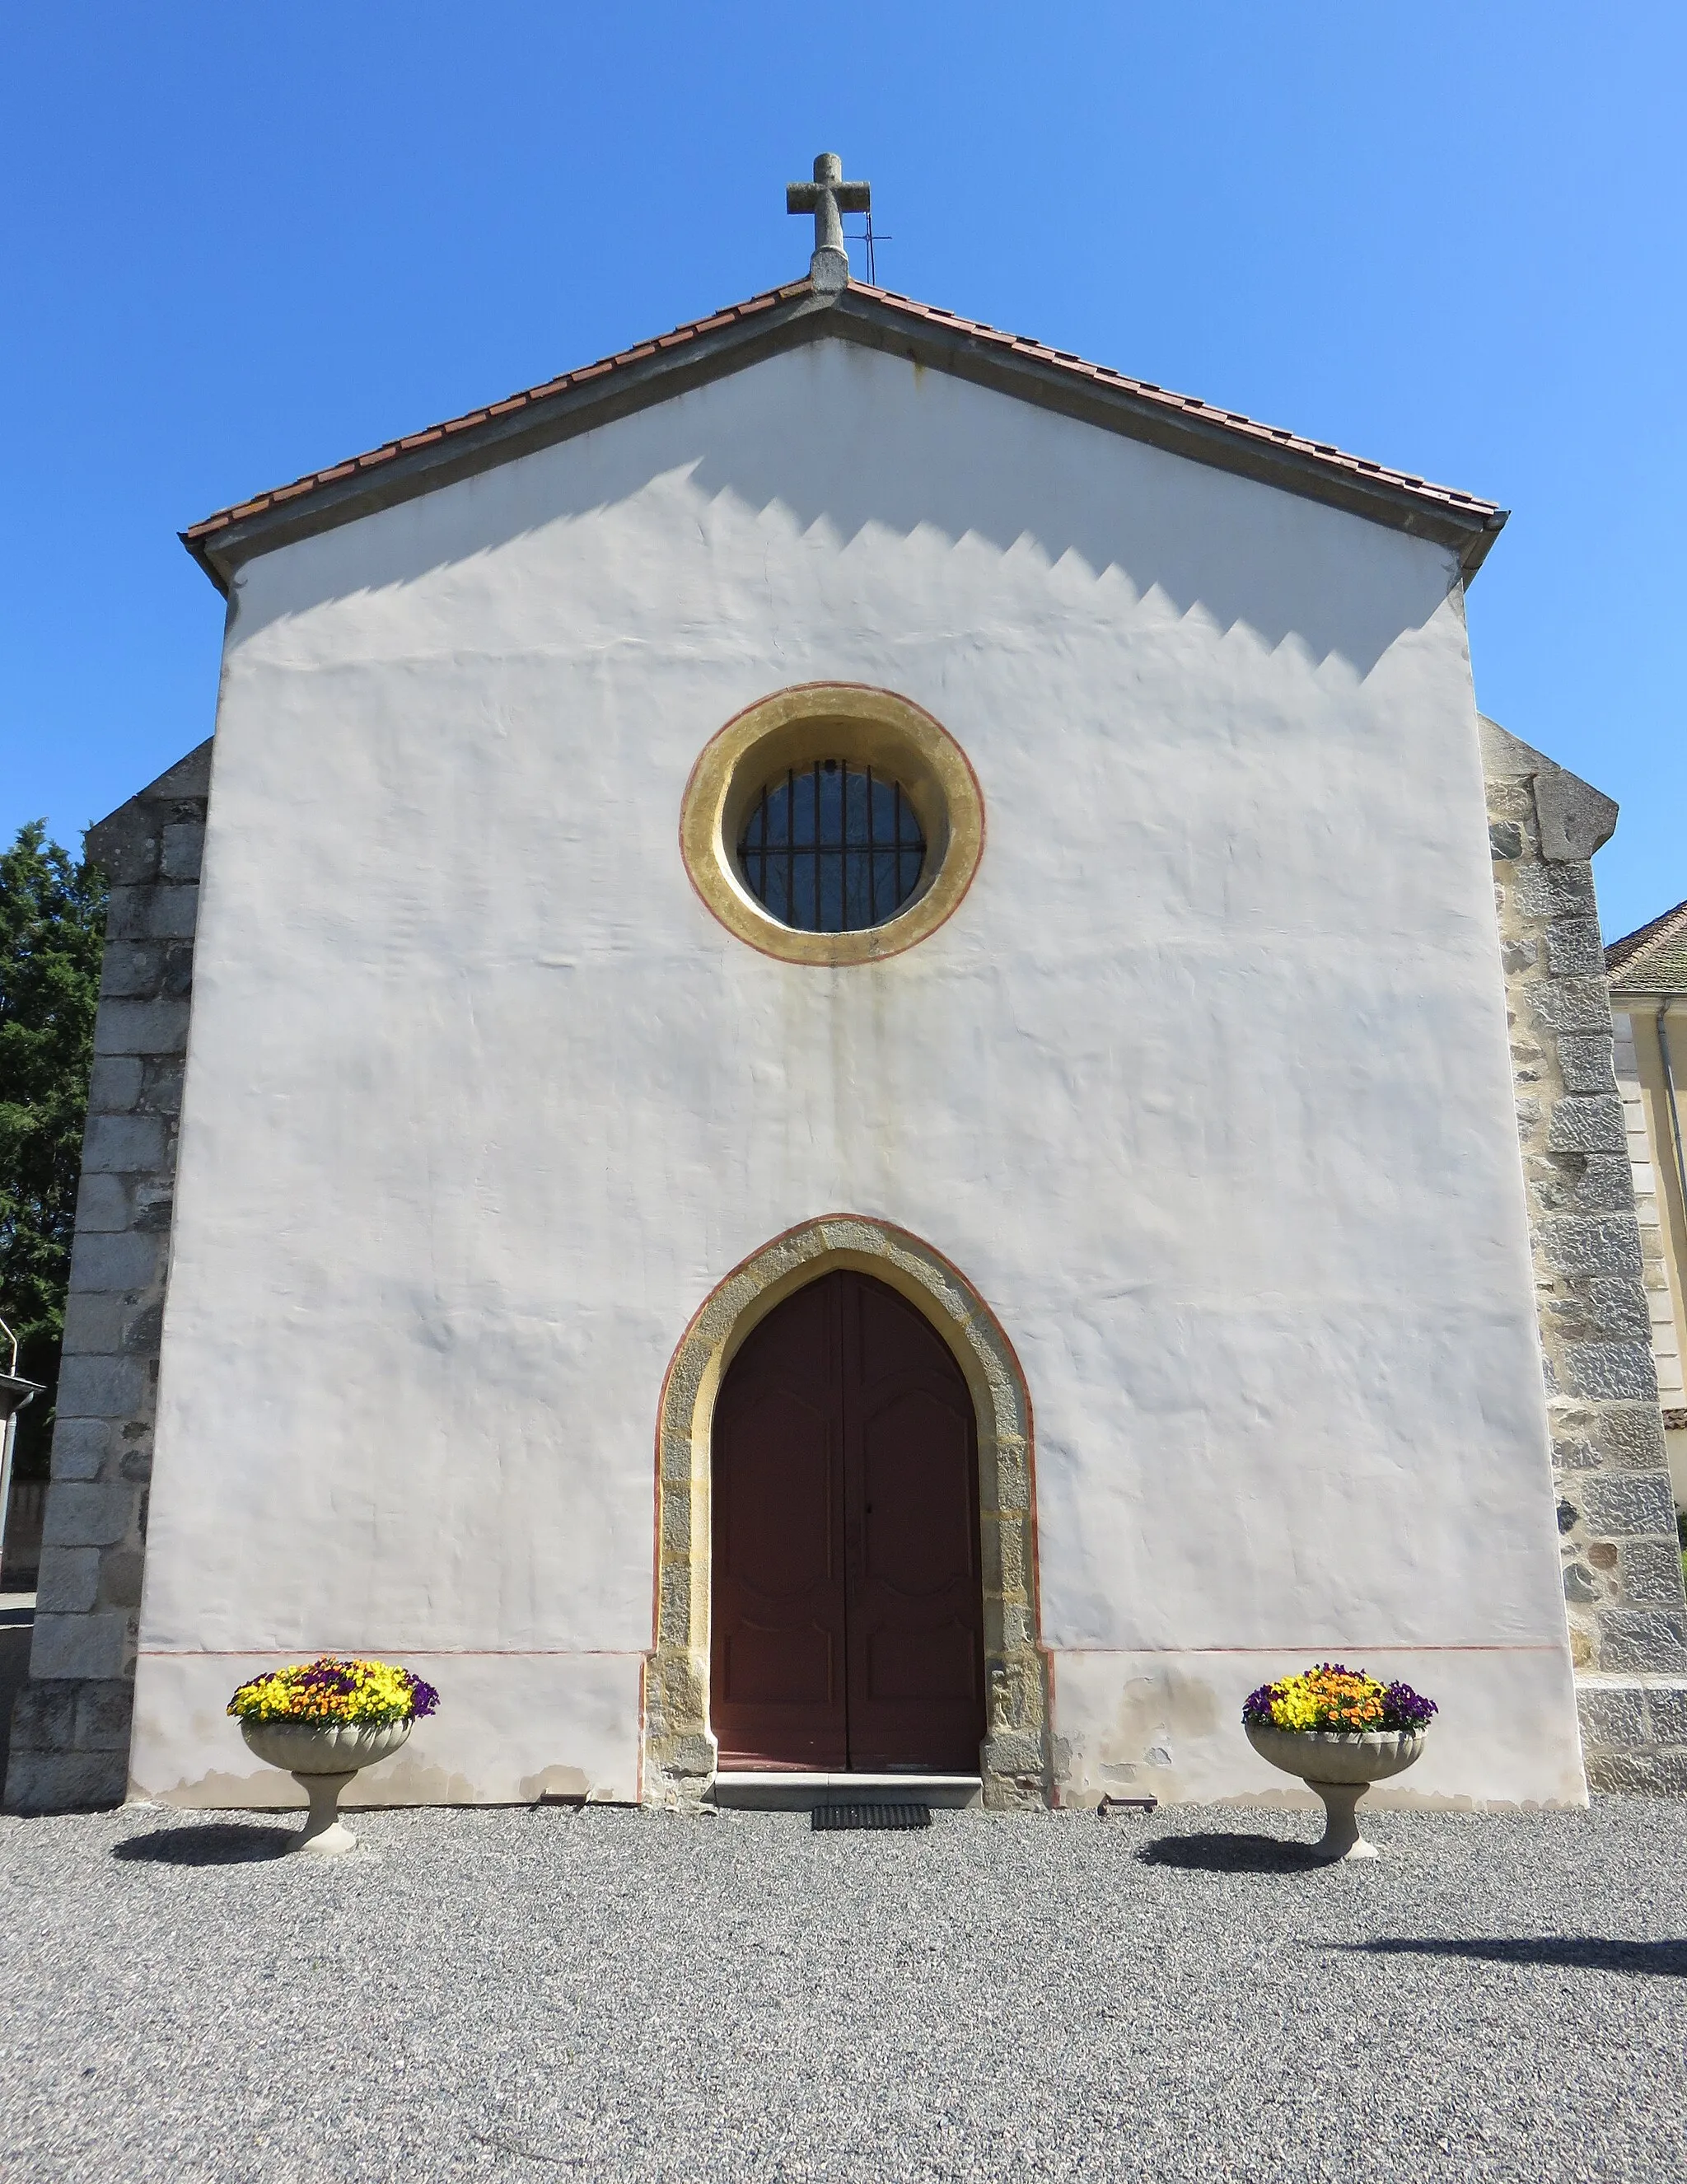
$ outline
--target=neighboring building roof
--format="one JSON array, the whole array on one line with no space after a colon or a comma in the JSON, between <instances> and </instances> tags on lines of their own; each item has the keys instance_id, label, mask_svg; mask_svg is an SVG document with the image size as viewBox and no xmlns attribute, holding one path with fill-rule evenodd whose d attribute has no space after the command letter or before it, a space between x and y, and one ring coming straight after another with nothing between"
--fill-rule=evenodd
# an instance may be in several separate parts
<instances>
[{"instance_id":1,"label":"neighboring building roof","mask_svg":"<svg viewBox=\"0 0 1687 2184\"><path fill-rule=\"evenodd\" d=\"M1612 994L1660 994L1687 992L1687 901L1684 901L1645 926L1610 944L1604 953Z\"/></svg>"},{"instance_id":2,"label":"neighboring building roof","mask_svg":"<svg viewBox=\"0 0 1687 2184\"><path fill-rule=\"evenodd\" d=\"M182 540L221 591L242 560L543 447L815 338L840 337L896 354L1124 434L1454 548L1467 578L1476 571L1506 516L1497 505L1088 362L1068 354L888 292L853 283L838 292L818 291L805 279L764 293L610 357L248 499L190 526Z\"/></svg>"}]
</instances>

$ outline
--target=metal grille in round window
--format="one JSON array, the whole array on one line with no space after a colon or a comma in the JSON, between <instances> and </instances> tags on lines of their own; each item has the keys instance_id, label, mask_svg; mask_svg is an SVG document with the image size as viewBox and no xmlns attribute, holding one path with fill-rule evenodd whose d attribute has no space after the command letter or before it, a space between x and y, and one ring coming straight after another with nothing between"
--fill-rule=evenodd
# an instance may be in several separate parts
<instances>
[{"instance_id":1,"label":"metal grille in round window","mask_svg":"<svg viewBox=\"0 0 1687 2184\"><path fill-rule=\"evenodd\" d=\"M767 783L751 808L738 844L739 861L749 888L773 919L794 929L821 933L853 932L887 923L909 901L920 880L927 845L911 802L899 784L866 768L832 757L786 771Z\"/></svg>"}]
</instances>

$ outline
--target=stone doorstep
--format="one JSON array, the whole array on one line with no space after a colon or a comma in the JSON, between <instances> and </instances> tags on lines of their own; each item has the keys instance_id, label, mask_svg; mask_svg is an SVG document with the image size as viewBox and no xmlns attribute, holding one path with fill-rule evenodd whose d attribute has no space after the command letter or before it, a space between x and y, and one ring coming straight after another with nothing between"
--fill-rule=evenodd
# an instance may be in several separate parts
<instances>
[{"instance_id":1,"label":"stone doorstep","mask_svg":"<svg viewBox=\"0 0 1687 2184\"><path fill-rule=\"evenodd\" d=\"M856 1802L910 1801L948 1810L983 1807L983 1776L916 1772L821 1772L764 1769L721 1770L716 1772L709 1795L718 1807L753 1810L811 1811L816 1806L853 1800Z\"/></svg>"}]
</instances>

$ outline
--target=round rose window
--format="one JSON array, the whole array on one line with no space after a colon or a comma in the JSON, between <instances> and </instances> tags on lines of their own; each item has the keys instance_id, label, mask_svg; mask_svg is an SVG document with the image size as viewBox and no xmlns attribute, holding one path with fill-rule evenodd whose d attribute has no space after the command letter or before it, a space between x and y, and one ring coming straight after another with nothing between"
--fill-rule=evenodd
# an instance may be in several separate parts
<instances>
[{"instance_id":1,"label":"round rose window","mask_svg":"<svg viewBox=\"0 0 1687 2184\"><path fill-rule=\"evenodd\" d=\"M897 781L845 759L827 757L785 769L764 784L745 819L738 849L746 885L770 915L788 928L816 933L854 932L885 924L910 900L919 883L927 845L913 802Z\"/></svg>"}]
</instances>

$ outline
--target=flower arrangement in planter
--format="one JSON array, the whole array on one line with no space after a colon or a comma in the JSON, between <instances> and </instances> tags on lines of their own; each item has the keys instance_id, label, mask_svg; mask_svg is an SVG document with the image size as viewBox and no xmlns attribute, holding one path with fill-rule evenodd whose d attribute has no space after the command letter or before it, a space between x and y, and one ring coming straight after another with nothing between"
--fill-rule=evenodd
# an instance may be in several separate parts
<instances>
[{"instance_id":1,"label":"flower arrangement in planter","mask_svg":"<svg viewBox=\"0 0 1687 2184\"><path fill-rule=\"evenodd\" d=\"M1326 1810L1326 1830L1317 1852L1329 1860L1373 1858L1378 1852L1361 1836L1355 1808L1370 1783L1402 1772L1418 1758L1437 1706L1403 1682L1382 1683L1378 1679L1339 1663L1322 1663L1301 1673L1260 1686L1244 1702L1243 1724L1251 1746L1267 1762L1300 1777L1322 1798Z\"/></svg>"},{"instance_id":2,"label":"flower arrangement in planter","mask_svg":"<svg viewBox=\"0 0 1687 2184\"><path fill-rule=\"evenodd\" d=\"M326 1656L265 1673L239 1686L225 1710L238 1719L245 1742L259 1758L291 1772L307 1794L309 1807L304 1830L287 1845L289 1849L335 1856L354 1847L356 1837L337 1817L338 1799L354 1771L387 1757L406 1742L415 1721L433 1713L439 1705L437 1691L409 1671L383 1661Z\"/></svg>"}]
</instances>

